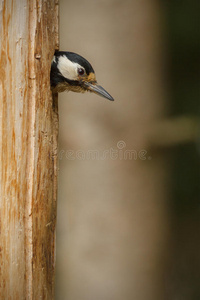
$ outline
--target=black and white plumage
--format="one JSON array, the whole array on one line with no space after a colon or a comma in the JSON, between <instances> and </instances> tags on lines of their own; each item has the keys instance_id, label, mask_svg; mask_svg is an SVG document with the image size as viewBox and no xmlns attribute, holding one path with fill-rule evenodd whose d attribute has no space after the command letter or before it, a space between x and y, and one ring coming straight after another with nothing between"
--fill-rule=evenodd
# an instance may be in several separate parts
<instances>
[{"instance_id":1,"label":"black and white plumage","mask_svg":"<svg viewBox=\"0 0 200 300\"><path fill-rule=\"evenodd\" d=\"M80 92L85 93L83 92L89 91L97 94L112 101L114 100L110 94L106 91L101 86L97 84L96 78L94 70L91 65L86 59L81 56L77 54L72 52L56 51L53 58L51 65L51 75L50 73L51 88L53 93L61 92L66 91Z\"/></svg>"}]
</instances>

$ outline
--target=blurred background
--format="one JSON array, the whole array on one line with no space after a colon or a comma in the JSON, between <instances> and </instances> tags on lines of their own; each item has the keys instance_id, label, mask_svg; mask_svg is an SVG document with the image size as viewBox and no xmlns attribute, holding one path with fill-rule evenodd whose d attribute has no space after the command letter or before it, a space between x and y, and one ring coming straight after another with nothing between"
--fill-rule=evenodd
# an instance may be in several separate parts
<instances>
[{"instance_id":1,"label":"blurred background","mask_svg":"<svg viewBox=\"0 0 200 300\"><path fill-rule=\"evenodd\" d=\"M98 82L116 99L113 103L94 94L63 93L59 95L60 130L59 137L59 184L57 230L56 300L196 300L200 299L200 186L199 182L200 174L199 155L200 151L199 104L199 2L195 0L190 1L128 0L121 1L117 0L60 0L60 49L75 52L89 60L96 72Z\"/></svg>"}]
</instances>

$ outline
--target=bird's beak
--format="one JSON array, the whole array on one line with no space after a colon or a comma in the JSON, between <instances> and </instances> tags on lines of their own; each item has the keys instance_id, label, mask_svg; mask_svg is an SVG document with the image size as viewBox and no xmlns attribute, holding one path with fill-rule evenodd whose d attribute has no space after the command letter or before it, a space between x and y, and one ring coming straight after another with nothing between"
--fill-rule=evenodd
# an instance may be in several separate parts
<instances>
[{"instance_id":1,"label":"bird's beak","mask_svg":"<svg viewBox=\"0 0 200 300\"><path fill-rule=\"evenodd\" d=\"M89 82L84 82L84 86L87 90L95 93L99 95L112 101L114 101L113 97L101 86L95 83L96 84L93 84Z\"/></svg>"}]
</instances>

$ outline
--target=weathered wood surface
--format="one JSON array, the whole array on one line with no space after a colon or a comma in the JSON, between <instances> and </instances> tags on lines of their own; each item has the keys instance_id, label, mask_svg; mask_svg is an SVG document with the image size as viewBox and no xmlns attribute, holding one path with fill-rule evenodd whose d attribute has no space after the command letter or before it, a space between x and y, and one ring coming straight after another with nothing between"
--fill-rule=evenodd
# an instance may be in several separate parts
<instances>
[{"instance_id":1,"label":"weathered wood surface","mask_svg":"<svg viewBox=\"0 0 200 300\"><path fill-rule=\"evenodd\" d=\"M58 125L57 100L52 98L49 82L50 65L54 50L58 45L58 4L56 0L42 1L34 1L22 0L18 1L6 0L0 0L0 232L0 299L54 299L55 249L56 194L57 190L57 137Z\"/></svg>"}]
</instances>

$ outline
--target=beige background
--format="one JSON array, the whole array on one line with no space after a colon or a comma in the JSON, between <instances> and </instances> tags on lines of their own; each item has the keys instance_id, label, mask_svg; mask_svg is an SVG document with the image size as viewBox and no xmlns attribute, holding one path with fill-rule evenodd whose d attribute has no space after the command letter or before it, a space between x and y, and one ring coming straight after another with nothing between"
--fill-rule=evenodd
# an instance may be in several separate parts
<instances>
[{"instance_id":1,"label":"beige background","mask_svg":"<svg viewBox=\"0 0 200 300\"><path fill-rule=\"evenodd\" d=\"M93 94L64 93L59 95L60 131L60 163L57 233L57 277L56 300L158 300L164 299L164 277L168 248L168 219L167 164L161 151L153 151L147 142L147 133L153 122L161 118L166 108L164 104L165 92L163 69L164 57L162 35L162 9L155 0L136 1L100 0L94 1L84 0L68 1L60 0L60 49L76 52L88 59L94 68L99 83L115 98L114 103ZM134 157L125 159L125 150L134 150ZM96 150L96 158L87 157L89 150ZM114 149L119 157L112 157L109 153ZM67 157L69 149L74 151L70 159ZM109 151L105 159L101 156L105 150ZM141 150L146 150L145 154L140 158Z\"/></svg>"}]
</instances>

